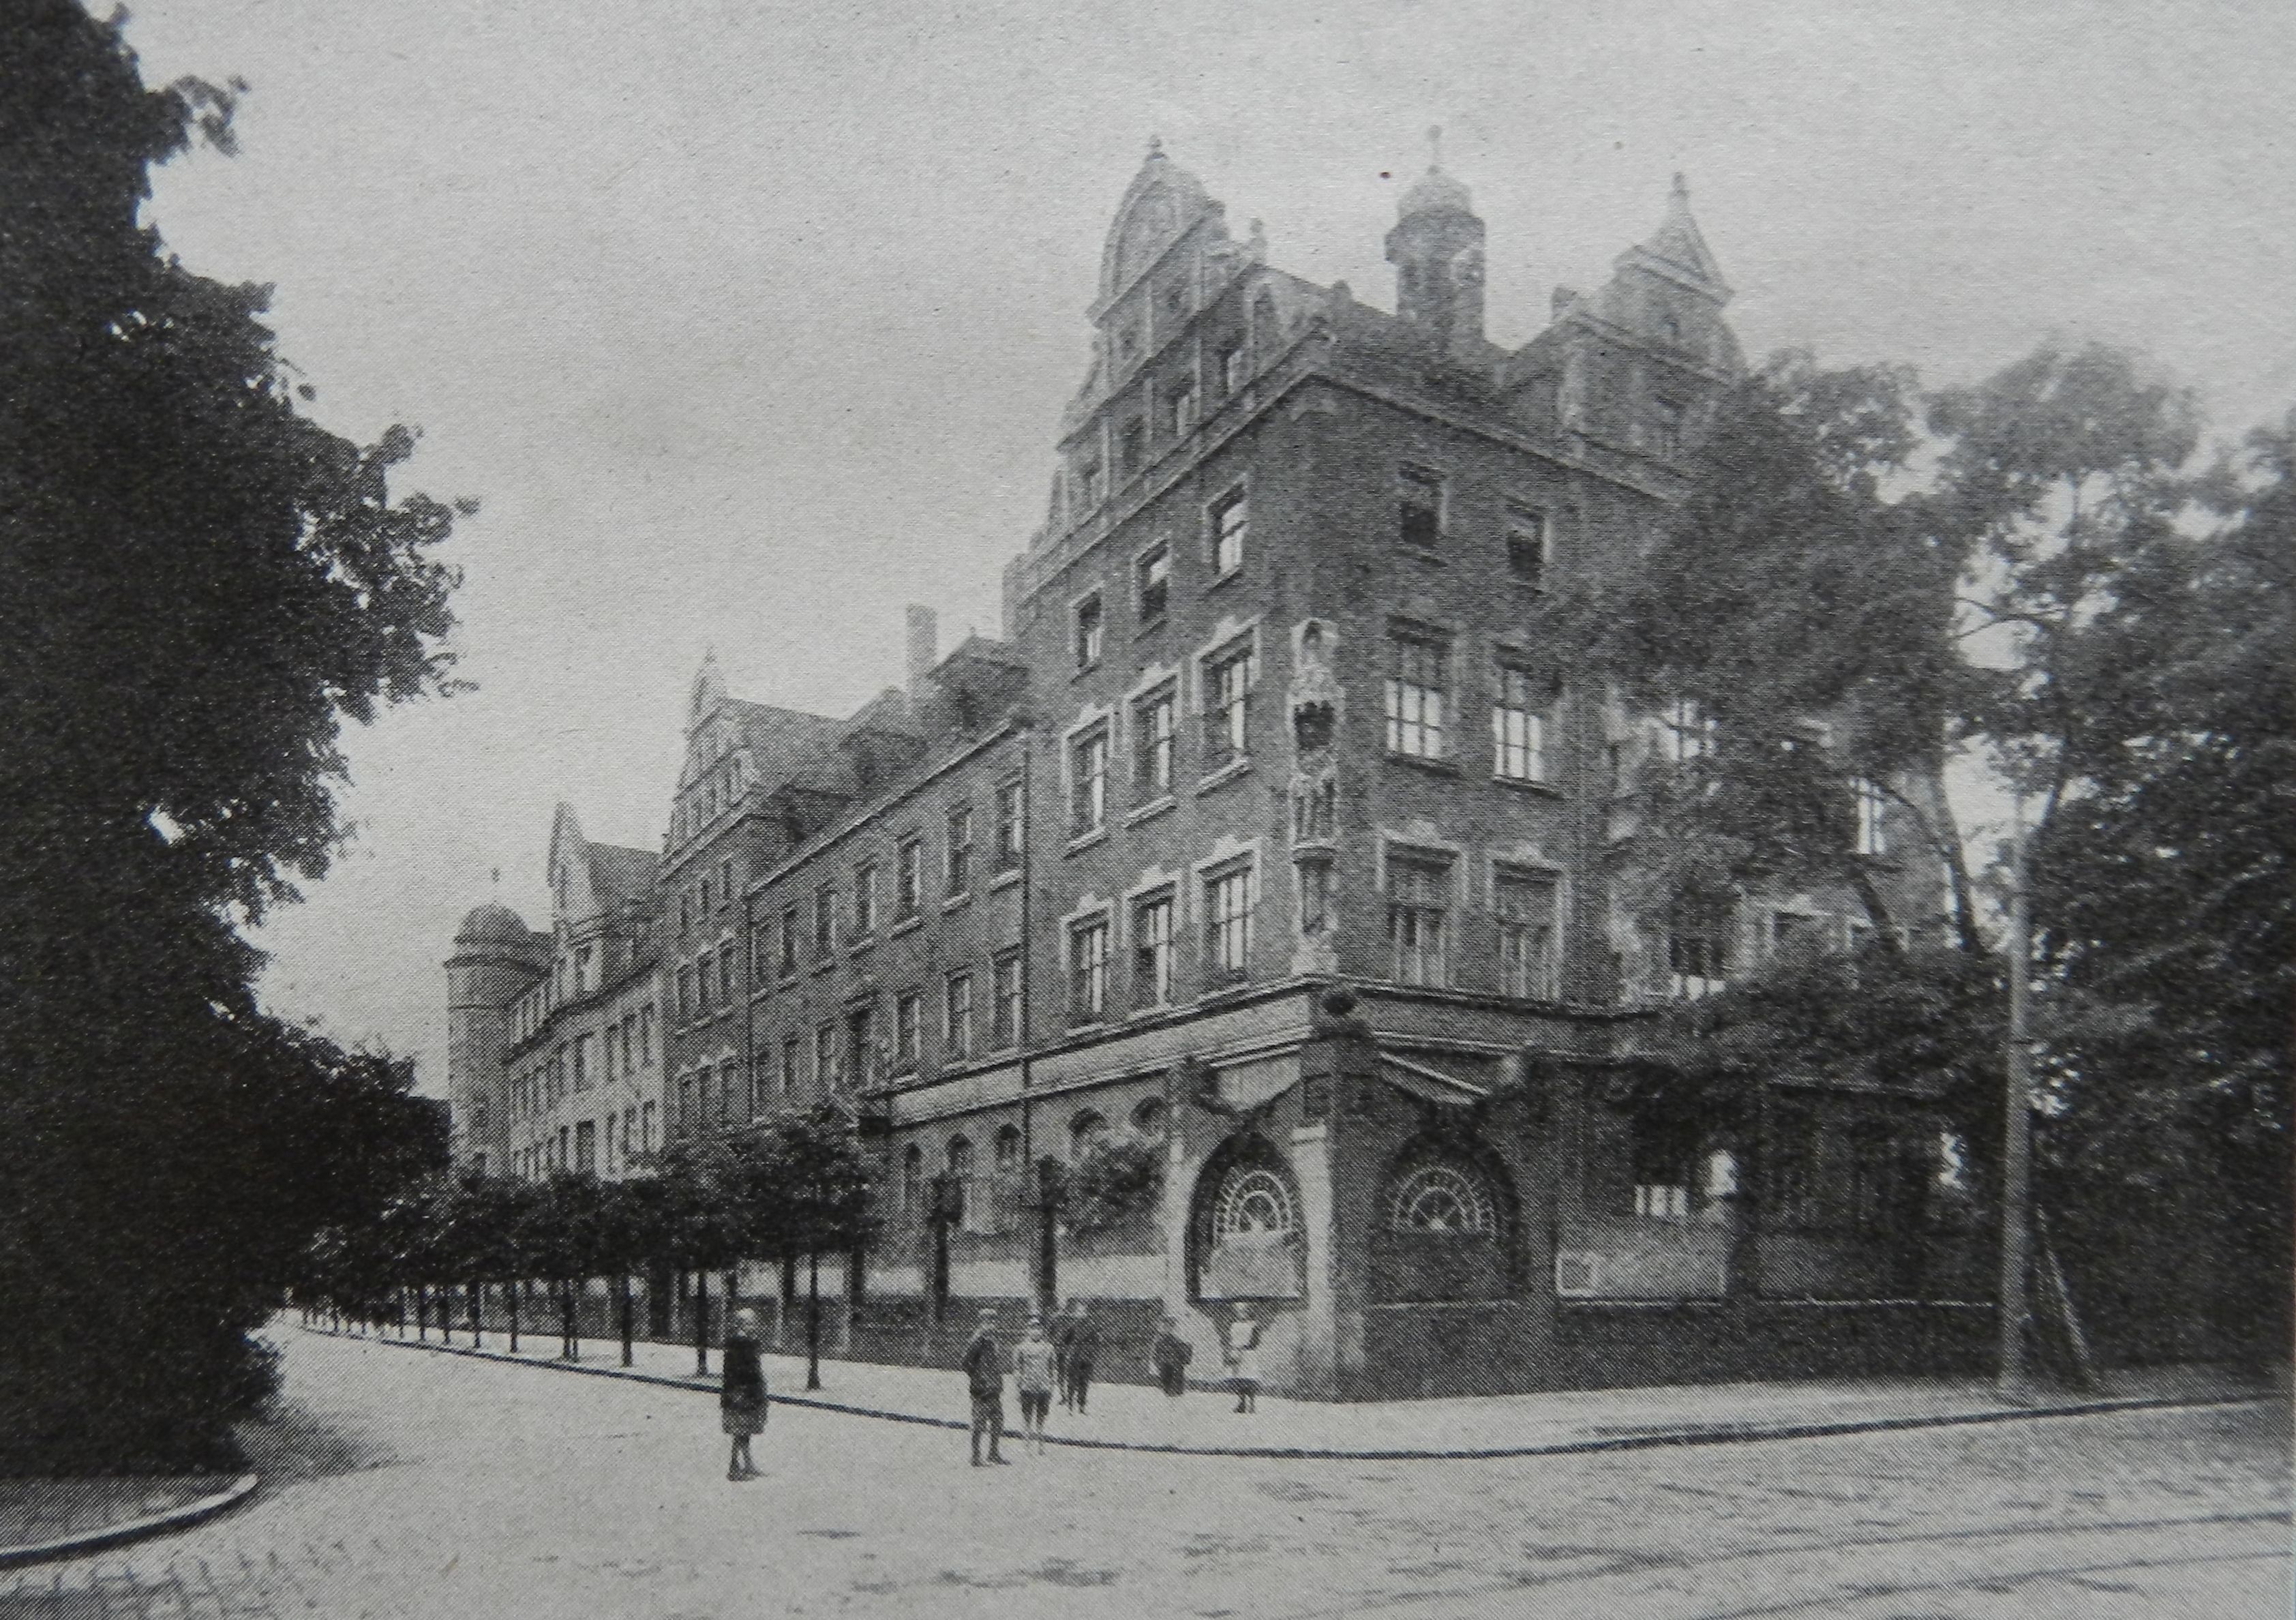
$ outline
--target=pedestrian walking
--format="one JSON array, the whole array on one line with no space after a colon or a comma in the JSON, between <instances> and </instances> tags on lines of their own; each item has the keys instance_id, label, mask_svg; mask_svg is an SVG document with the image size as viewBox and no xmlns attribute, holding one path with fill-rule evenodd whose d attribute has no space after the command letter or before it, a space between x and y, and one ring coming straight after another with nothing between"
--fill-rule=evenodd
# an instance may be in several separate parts
<instances>
[{"instance_id":1,"label":"pedestrian walking","mask_svg":"<svg viewBox=\"0 0 2296 1620\"><path fill-rule=\"evenodd\" d=\"M1046 1307L1053 1312L1048 1328L1049 1336L1054 1348L1054 1368L1058 1392L1064 1410L1073 1410L1073 1400L1070 1393L1070 1353L1074 1324L1070 1315L1060 1310L1056 1300L1048 1300Z\"/></svg>"},{"instance_id":2,"label":"pedestrian walking","mask_svg":"<svg viewBox=\"0 0 2296 1620\"><path fill-rule=\"evenodd\" d=\"M971 1460L973 1467L982 1466L981 1442L984 1432L988 1437L988 1462L1000 1465L1008 1461L1000 1455L1004 1420L1002 1401L1003 1381L1003 1353L996 1336L996 1311L985 1307L980 1312L977 1328L964 1353L962 1364L967 1375L971 1402Z\"/></svg>"},{"instance_id":3,"label":"pedestrian walking","mask_svg":"<svg viewBox=\"0 0 2296 1620\"><path fill-rule=\"evenodd\" d=\"M1098 1324L1089 1315L1085 1302L1079 1297L1070 1301L1066 1334L1064 1408L1080 1414L1087 1411L1089 1388L1094 1373L1100 1343Z\"/></svg>"},{"instance_id":4,"label":"pedestrian walking","mask_svg":"<svg viewBox=\"0 0 2296 1620\"><path fill-rule=\"evenodd\" d=\"M767 1419L767 1394L755 1312L746 1308L734 1312L724 1345L722 1356L721 1428L732 1439L727 1479L736 1482L758 1476L751 1452L751 1438L764 1430Z\"/></svg>"},{"instance_id":5,"label":"pedestrian walking","mask_svg":"<svg viewBox=\"0 0 2296 1620\"><path fill-rule=\"evenodd\" d=\"M1161 1319L1160 1330L1152 1348L1152 1361L1160 1387L1167 1397L1177 1397L1185 1394L1186 1386L1186 1370L1193 1358L1193 1347L1177 1333L1177 1319L1168 1315Z\"/></svg>"},{"instance_id":6,"label":"pedestrian walking","mask_svg":"<svg viewBox=\"0 0 2296 1620\"><path fill-rule=\"evenodd\" d=\"M1031 1312L1024 1336L1014 1353L1014 1376L1024 1433L1023 1448L1036 1455L1043 1456L1044 1431L1055 1381L1055 1347L1046 1333L1041 1315Z\"/></svg>"},{"instance_id":7,"label":"pedestrian walking","mask_svg":"<svg viewBox=\"0 0 2296 1620\"><path fill-rule=\"evenodd\" d=\"M1230 1380L1237 1394L1236 1413L1256 1412L1256 1399L1261 1377L1260 1348L1261 1328L1249 1303L1239 1303L1226 1336L1226 1357Z\"/></svg>"}]
</instances>

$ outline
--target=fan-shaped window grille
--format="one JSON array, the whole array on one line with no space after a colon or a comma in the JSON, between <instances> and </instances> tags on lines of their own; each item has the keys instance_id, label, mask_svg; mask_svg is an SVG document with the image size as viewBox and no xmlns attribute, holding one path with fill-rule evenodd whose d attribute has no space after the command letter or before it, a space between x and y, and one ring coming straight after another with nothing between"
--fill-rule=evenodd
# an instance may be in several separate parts
<instances>
[{"instance_id":1,"label":"fan-shaped window grille","mask_svg":"<svg viewBox=\"0 0 2296 1620\"><path fill-rule=\"evenodd\" d=\"M1414 1169L1396 1185L1390 1205L1390 1225L1397 1231L1495 1236L1497 1229L1493 1202L1480 1178L1449 1165L1430 1164Z\"/></svg>"},{"instance_id":2,"label":"fan-shaped window grille","mask_svg":"<svg viewBox=\"0 0 2296 1620\"><path fill-rule=\"evenodd\" d=\"M1240 1239L1261 1239L1293 1231L1295 1221L1290 1195L1282 1180L1273 1172L1262 1169L1239 1168L1226 1177L1214 1210L1214 1241L1222 1245Z\"/></svg>"}]
</instances>

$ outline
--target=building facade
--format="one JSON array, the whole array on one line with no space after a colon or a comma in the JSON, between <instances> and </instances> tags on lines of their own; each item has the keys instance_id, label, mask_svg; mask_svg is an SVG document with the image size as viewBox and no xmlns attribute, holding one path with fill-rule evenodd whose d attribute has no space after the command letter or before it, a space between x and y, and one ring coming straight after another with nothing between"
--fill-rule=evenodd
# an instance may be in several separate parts
<instances>
[{"instance_id":1,"label":"building facade","mask_svg":"<svg viewBox=\"0 0 2296 1620\"><path fill-rule=\"evenodd\" d=\"M912 620L908 680L842 721L738 703L704 666L663 871L668 1133L728 1130L826 1095L854 1108L878 1159L880 1238L832 1279L852 1353L932 1361L954 1352L979 1302L1096 1301L1119 1369L1141 1373L1157 1316L1174 1314L1213 1372L1221 1328L1246 1303L1261 1317L1271 1387L1353 1399L1954 1361L1988 1331L1957 1182L1964 1154L1942 1098L1800 1073L1726 1106L1695 1095L1650 1040L1654 1007L1713 990L1776 949L1847 949L1865 912L1845 885L1815 883L1693 908L1651 900L1635 804L1648 761L1695 760L1711 729L1688 705L1636 714L1557 654L1544 617L1573 583L1628 568L1687 481L1685 456L1742 367L1722 280L1678 181L1657 228L1594 293L1558 292L1548 328L1513 350L1483 333L1483 226L1461 184L1433 169L1405 192L1385 247L1398 276L1393 315L1272 267L1259 230L1240 243L1196 180L1153 149L1117 208L1091 305L1095 358L1063 419L1046 522L1006 572L1004 636L938 656L928 617ZM1879 794L1858 819L1865 874L1899 918L1939 914L1938 866Z\"/></svg>"}]
</instances>

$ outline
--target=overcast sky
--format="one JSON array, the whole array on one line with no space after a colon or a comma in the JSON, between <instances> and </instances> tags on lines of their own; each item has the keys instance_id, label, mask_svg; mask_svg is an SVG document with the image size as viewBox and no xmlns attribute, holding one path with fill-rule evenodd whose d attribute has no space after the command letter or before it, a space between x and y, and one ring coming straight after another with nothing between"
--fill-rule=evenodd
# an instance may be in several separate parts
<instances>
[{"instance_id":1,"label":"overcast sky","mask_svg":"<svg viewBox=\"0 0 2296 1620\"><path fill-rule=\"evenodd\" d=\"M1587 288L1657 223L1675 169L1737 296L1730 313L1751 355L1807 345L1826 361L1909 360L1932 382L1975 380L2054 331L2138 347L2196 385L2227 436L2288 408L2296 383L2296 5L1488 4L815 4L425 0L141 0L127 29L148 79L245 78L238 158L193 153L162 172L150 211L172 249L204 275L273 283L282 349L317 388L321 420L365 441L400 421L425 434L404 486L483 502L455 538L463 697L404 709L349 740L355 841L332 874L264 930L274 1010L419 1057L427 1090L443 1087L443 958L458 917L491 891L538 923L552 805L570 800L593 838L659 847L689 679L712 644L742 695L838 713L899 678L902 604L939 607L945 641L996 625L999 570L1042 514L1058 408L1079 380L1102 236L1152 133L1226 204L1235 233L1264 218L1275 265L1392 306L1380 242L1434 124L1488 224L1491 332L1512 343L1539 329L1556 283Z\"/></svg>"}]
</instances>

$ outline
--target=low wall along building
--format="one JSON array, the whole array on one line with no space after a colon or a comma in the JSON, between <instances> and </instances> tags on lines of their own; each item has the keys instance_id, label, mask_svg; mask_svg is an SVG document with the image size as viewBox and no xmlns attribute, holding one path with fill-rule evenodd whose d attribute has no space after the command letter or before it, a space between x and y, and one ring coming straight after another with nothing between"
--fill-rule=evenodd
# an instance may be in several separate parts
<instances>
[{"instance_id":1,"label":"low wall along building","mask_svg":"<svg viewBox=\"0 0 2296 1620\"><path fill-rule=\"evenodd\" d=\"M1208 1378L1237 1306L1260 1317L1270 1389L1358 1399L1960 1363L1989 1332L1961 1129L1942 1098L1821 1074L1781 1075L1732 1097L1708 1096L1654 1041L1654 1007L1716 989L1777 950L1848 950L1866 921L1848 886L1814 881L1699 908L1638 908L1636 780L1646 761L1696 758L1709 728L1691 708L1631 713L1541 637L1559 588L1625 568L1686 481L1685 456L1742 367L1721 277L1677 181L1657 227L1594 293L1558 292L1548 328L1513 350L1482 333L1483 226L1462 185L1434 169L1405 191L1386 247L1399 277L1394 315L1271 267L1259 227L1240 242L1197 181L1153 149L1118 206L1093 301L1094 362L1063 417L1047 521L1006 571L1003 633L939 654L931 613L912 609L907 678L842 720L738 700L709 659L688 704L685 759L651 891L661 1139L732 1130L829 1096L852 1108L874 1158L881 1234L871 1252L823 1268L843 1353L933 1363L953 1361L979 1307L1087 1300L1102 1320L1106 1375L1143 1377L1158 1317L1174 1315ZM1879 794L1858 819L1858 855L1896 918L1931 927L1943 902L1937 863Z\"/></svg>"}]
</instances>

